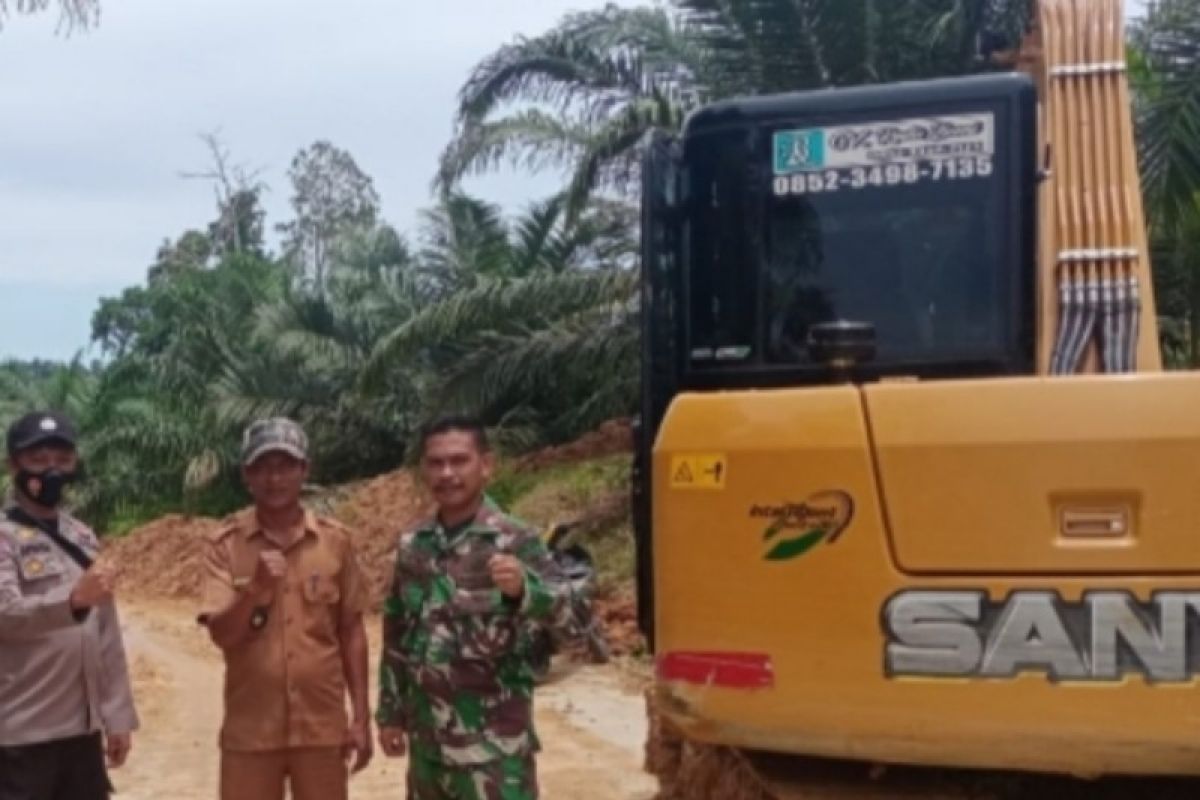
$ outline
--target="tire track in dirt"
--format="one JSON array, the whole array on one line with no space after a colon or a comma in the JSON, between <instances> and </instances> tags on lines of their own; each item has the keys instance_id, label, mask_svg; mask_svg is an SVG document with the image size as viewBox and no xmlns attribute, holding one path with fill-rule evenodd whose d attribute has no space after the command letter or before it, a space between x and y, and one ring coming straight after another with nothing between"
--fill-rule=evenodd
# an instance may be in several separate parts
<instances>
[{"instance_id":1,"label":"tire track in dirt","mask_svg":"<svg viewBox=\"0 0 1200 800\"><path fill-rule=\"evenodd\" d=\"M223 669L217 652L191 619L191 609L183 604L123 599L121 610L142 728L136 735L130 761L112 776L121 800L213 800L217 795L217 733L220 724ZM564 677L538 692L536 704L538 732L545 747L538 760L543 796L548 800L648 800L654 797L654 780L641 770L644 723L641 696L621 689L619 677L611 670L590 668ZM404 796L404 761L384 759L378 751L370 767L351 781L352 800L396 800ZM378 624L371 624L372 662L378 652Z\"/></svg>"}]
</instances>

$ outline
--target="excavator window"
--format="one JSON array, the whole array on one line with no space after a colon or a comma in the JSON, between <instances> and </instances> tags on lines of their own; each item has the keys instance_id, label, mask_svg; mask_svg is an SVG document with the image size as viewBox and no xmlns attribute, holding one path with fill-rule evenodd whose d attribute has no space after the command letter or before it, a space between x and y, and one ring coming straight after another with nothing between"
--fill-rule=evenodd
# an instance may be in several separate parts
<instances>
[{"instance_id":1,"label":"excavator window","mask_svg":"<svg viewBox=\"0 0 1200 800\"><path fill-rule=\"evenodd\" d=\"M1032 360L1034 183L1032 94L1014 80L979 83L981 95L939 105L927 96L891 102L868 96L841 114L820 107L820 96L794 96L724 112L718 125L695 120L682 142L679 214L684 320L681 361L684 374L741 375L749 384L818 381L822 373L810 352L808 334L814 324L844 320L872 324L877 348L868 372L941 376L1029 372Z\"/></svg>"},{"instance_id":2,"label":"excavator window","mask_svg":"<svg viewBox=\"0 0 1200 800\"><path fill-rule=\"evenodd\" d=\"M866 321L875 325L879 358L886 361L946 359L968 359L974 354L987 355L1003 347L1005 282L995 229L985 222L998 214L992 194L953 189L943 194L902 190L887 198L876 198L868 214L863 214L860 198L788 198L770 205L765 246L765 360L790 364L809 360L805 341L810 325L840 319Z\"/></svg>"}]
</instances>

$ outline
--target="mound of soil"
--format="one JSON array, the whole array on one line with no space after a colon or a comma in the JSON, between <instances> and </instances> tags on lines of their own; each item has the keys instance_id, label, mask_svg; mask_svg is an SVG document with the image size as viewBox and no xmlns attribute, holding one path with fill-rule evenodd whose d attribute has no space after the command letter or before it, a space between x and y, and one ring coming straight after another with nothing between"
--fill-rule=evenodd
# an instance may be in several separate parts
<instances>
[{"instance_id":1,"label":"mound of soil","mask_svg":"<svg viewBox=\"0 0 1200 800\"><path fill-rule=\"evenodd\" d=\"M513 463L514 469L521 471L535 470L556 465L574 463L610 455L632 452L633 446L632 420L628 419L615 419L603 423L596 431L588 433L576 440L567 444L548 448L515 459Z\"/></svg>"},{"instance_id":2,"label":"mound of soil","mask_svg":"<svg viewBox=\"0 0 1200 800\"><path fill-rule=\"evenodd\" d=\"M433 506L423 489L409 470L398 470L358 484L345 494L345 499L333 509L333 515L356 533L355 542L360 564L367 577L373 601L379 604L387 591L394 567L396 546L400 533L433 514Z\"/></svg>"},{"instance_id":3,"label":"mound of soil","mask_svg":"<svg viewBox=\"0 0 1200 800\"><path fill-rule=\"evenodd\" d=\"M180 515L169 515L139 528L124 537L105 543L105 557L115 568L122 591L148 596L195 599L199 597L203 571L200 561L204 537L223 525L218 519Z\"/></svg>"}]
</instances>

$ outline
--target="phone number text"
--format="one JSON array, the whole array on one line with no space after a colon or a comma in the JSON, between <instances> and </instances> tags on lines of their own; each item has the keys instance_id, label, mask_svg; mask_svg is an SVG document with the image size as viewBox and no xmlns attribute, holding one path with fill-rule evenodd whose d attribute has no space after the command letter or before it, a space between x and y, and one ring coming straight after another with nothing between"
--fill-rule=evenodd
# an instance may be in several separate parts
<instances>
[{"instance_id":1,"label":"phone number text","mask_svg":"<svg viewBox=\"0 0 1200 800\"><path fill-rule=\"evenodd\" d=\"M872 167L857 167L775 177L773 184L774 195L779 197L812 194L916 184L922 182L952 181L990 177L993 173L993 165L991 156L976 156L914 163L880 165Z\"/></svg>"}]
</instances>

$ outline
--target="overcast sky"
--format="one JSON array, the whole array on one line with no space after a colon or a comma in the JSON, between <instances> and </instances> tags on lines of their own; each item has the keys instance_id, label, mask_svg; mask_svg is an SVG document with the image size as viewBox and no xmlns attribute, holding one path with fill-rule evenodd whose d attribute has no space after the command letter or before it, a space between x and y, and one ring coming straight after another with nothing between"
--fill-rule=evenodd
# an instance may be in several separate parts
<instances>
[{"instance_id":1,"label":"overcast sky","mask_svg":"<svg viewBox=\"0 0 1200 800\"><path fill-rule=\"evenodd\" d=\"M55 35L56 13L10 18L0 39L0 356L66 358L87 345L91 315L99 298L140 282L161 241L213 219L213 197L207 184L180 179L179 173L209 163L197 134L219 128L237 161L261 168L271 190L266 199L269 226L288 218L286 167L297 150L322 137L349 150L377 185L386 219L404 231L412 230L417 211L431 202L428 187L439 152L449 138L456 91L476 61L516 35L541 33L569 10L602 6L603 0L104 0L100 27L68 37ZM470 182L467 187L512 209L546 194L558 184L554 177L507 174Z\"/></svg>"},{"instance_id":2,"label":"overcast sky","mask_svg":"<svg viewBox=\"0 0 1200 800\"><path fill-rule=\"evenodd\" d=\"M209 163L198 133L220 128L237 161L264 168L269 226L288 218L286 167L297 150L322 137L349 151L377 185L386 219L403 230L412 229L418 210L430 204L429 186L438 154L450 135L456 92L472 65L517 34L540 34L570 10L603 6L602 0L171 0L104 0L100 27L71 37L55 36L57 13L11 18L0 34L0 335L0 356L67 358L87 344L91 314L98 299L141 281L161 241L214 218L213 196L207 184L180 179L179 173ZM511 174L468 183L469 189L514 208L546 194L558 184L552 175L537 179Z\"/></svg>"}]
</instances>

